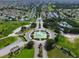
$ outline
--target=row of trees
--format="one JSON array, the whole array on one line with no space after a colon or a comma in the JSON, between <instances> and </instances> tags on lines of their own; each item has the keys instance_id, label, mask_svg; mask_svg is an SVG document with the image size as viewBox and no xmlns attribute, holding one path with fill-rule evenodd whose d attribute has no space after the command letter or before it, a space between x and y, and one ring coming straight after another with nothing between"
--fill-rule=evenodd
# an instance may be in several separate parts
<instances>
[{"instance_id":1,"label":"row of trees","mask_svg":"<svg viewBox=\"0 0 79 59\"><path fill-rule=\"evenodd\" d=\"M45 46L44 46L46 50L50 50L54 48L55 46L55 41L52 39L48 39L45 44Z\"/></svg>"},{"instance_id":2,"label":"row of trees","mask_svg":"<svg viewBox=\"0 0 79 59\"><path fill-rule=\"evenodd\" d=\"M46 50L50 50L55 47L55 45L56 41L52 39L48 39L45 44L45 46L44 46ZM26 45L26 46L24 47L29 49L33 48L34 42L33 41L29 41Z\"/></svg>"},{"instance_id":3,"label":"row of trees","mask_svg":"<svg viewBox=\"0 0 79 59\"><path fill-rule=\"evenodd\" d=\"M44 46L47 51L48 51L56 47L56 43L58 42L60 35L58 33L56 37L54 38L56 39L48 39L45 44L45 46Z\"/></svg>"}]
</instances>

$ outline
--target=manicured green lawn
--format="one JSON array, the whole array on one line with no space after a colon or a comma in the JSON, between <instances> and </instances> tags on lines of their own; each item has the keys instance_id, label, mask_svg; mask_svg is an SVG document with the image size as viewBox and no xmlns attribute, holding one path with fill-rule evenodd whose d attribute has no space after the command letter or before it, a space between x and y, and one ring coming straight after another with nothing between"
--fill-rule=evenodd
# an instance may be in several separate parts
<instances>
[{"instance_id":1,"label":"manicured green lawn","mask_svg":"<svg viewBox=\"0 0 79 59\"><path fill-rule=\"evenodd\" d=\"M35 18L30 19L32 20L24 21L20 22L22 21L0 21L0 38L4 37L10 34L11 32L12 34L12 31L21 26L30 24L30 22L34 22L35 20Z\"/></svg>"},{"instance_id":2,"label":"manicured green lawn","mask_svg":"<svg viewBox=\"0 0 79 59\"><path fill-rule=\"evenodd\" d=\"M34 48L30 49L25 49L27 48L23 49L20 53L21 54L18 54L12 58L33 58L34 56Z\"/></svg>"},{"instance_id":3,"label":"manicured green lawn","mask_svg":"<svg viewBox=\"0 0 79 59\"><path fill-rule=\"evenodd\" d=\"M69 42L66 37L62 36L60 36L58 42L56 43L62 47L66 48L72 52L78 57L79 57L79 38L75 39L74 43Z\"/></svg>"},{"instance_id":4,"label":"manicured green lawn","mask_svg":"<svg viewBox=\"0 0 79 59\"><path fill-rule=\"evenodd\" d=\"M79 24L79 19L75 19L74 21L78 24Z\"/></svg>"},{"instance_id":5,"label":"manicured green lawn","mask_svg":"<svg viewBox=\"0 0 79 59\"><path fill-rule=\"evenodd\" d=\"M23 22L19 21L1 21L0 19L0 38L4 37L10 34L11 32L12 34L12 31L21 26L30 24L30 22L35 22L36 19L33 17L29 20L27 21L21 21Z\"/></svg>"},{"instance_id":6,"label":"manicured green lawn","mask_svg":"<svg viewBox=\"0 0 79 59\"><path fill-rule=\"evenodd\" d=\"M70 49L74 48L74 44L68 41L67 38L61 35L60 35L58 39L58 40L57 44L63 47L68 48L72 48Z\"/></svg>"},{"instance_id":7,"label":"manicured green lawn","mask_svg":"<svg viewBox=\"0 0 79 59\"><path fill-rule=\"evenodd\" d=\"M69 50L75 55L78 57L79 57L79 38L75 39L74 43L70 43L72 42L68 41L68 38L65 37L60 35L58 38L58 40L57 45L58 45L65 48ZM62 58L60 57L64 58L62 57L66 58L65 57L69 58L71 56L64 56L63 52L62 54L60 50L56 49L52 49L51 51L48 51L48 55L50 58L55 57L57 58L58 57Z\"/></svg>"},{"instance_id":8,"label":"manicured green lawn","mask_svg":"<svg viewBox=\"0 0 79 59\"><path fill-rule=\"evenodd\" d=\"M55 48L50 51L48 51L48 57L51 58L70 58L72 56L64 55L64 53L62 51L56 48Z\"/></svg>"},{"instance_id":9,"label":"manicured green lawn","mask_svg":"<svg viewBox=\"0 0 79 59\"><path fill-rule=\"evenodd\" d=\"M6 38L2 40L0 40L0 49L3 48L8 45L16 41L18 39L15 37L10 37Z\"/></svg>"},{"instance_id":10,"label":"manicured green lawn","mask_svg":"<svg viewBox=\"0 0 79 59\"><path fill-rule=\"evenodd\" d=\"M6 22L2 21L0 23L0 38L6 36L11 33L12 33L12 31L19 27L23 25L29 24L29 22L24 22L14 21L10 21Z\"/></svg>"}]
</instances>

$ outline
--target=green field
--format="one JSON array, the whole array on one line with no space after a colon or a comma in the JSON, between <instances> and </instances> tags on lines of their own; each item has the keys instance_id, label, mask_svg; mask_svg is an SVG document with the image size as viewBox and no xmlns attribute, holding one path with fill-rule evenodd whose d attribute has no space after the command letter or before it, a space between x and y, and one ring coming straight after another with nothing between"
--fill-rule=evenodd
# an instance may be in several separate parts
<instances>
[{"instance_id":1,"label":"green field","mask_svg":"<svg viewBox=\"0 0 79 59\"><path fill-rule=\"evenodd\" d=\"M20 26L25 25L30 23L28 22L24 22L14 21L10 21L6 22L2 21L0 23L0 38L6 36L11 33L13 33L11 32Z\"/></svg>"},{"instance_id":2,"label":"green field","mask_svg":"<svg viewBox=\"0 0 79 59\"><path fill-rule=\"evenodd\" d=\"M18 39L15 37L10 37L6 38L2 40L0 40L0 49L3 48L8 45L16 41Z\"/></svg>"},{"instance_id":3,"label":"green field","mask_svg":"<svg viewBox=\"0 0 79 59\"><path fill-rule=\"evenodd\" d=\"M67 40L69 39L63 36L61 34L58 38L57 46L66 48L67 49L71 52L74 57L79 57L79 38L76 38L74 42L75 43L71 43L70 41ZM59 58L57 57L62 58L68 58L72 56L64 55L65 54L61 52L63 51L56 48L55 48L50 51L48 51L48 57L51 58Z\"/></svg>"},{"instance_id":4,"label":"green field","mask_svg":"<svg viewBox=\"0 0 79 59\"><path fill-rule=\"evenodd\" d=\"M70 58L71 56L66 55L60 50L56 48L55 48L50 51L48 51L48 57L51 58Z\"/></svg>"},{"instance_id":5,"label":"green field","mask_svg":"<svg viewBox=\"0 0 79 59\"><path fill-rule=\"evenodd\" d=\"M62 36L60 36L58 42L56 43L62 47L67 48L69 50L73 53L75 54L73 55L77 55L75 56L79 57L79 38L75 39L74 43L69 42L66 37Z\"/></svg>"},{"instance_id":6,"label":"green field","mask_svg":"<svg viewBox=\"0 0 79 59\"><path fill-rule=\"evenodd\" d=\"M77 20L72 20L77 23L78 26L79 24L79 19L75 19Z\"/></svg>"},{"instance_id":7,"label":"green field","mask_svg":"<svg viewBox=\"0 0 79 59\"><path fill-rule=\"evenodd\" d=\"M33 58L34 56L34 48L30 49L26 49L26 48L21 51L19 52L21 53L14 56L12 57L15 58Z\"/></svg>"},{"instance_id":8,"label":"green field","mask_svg":"<svg viewBox=\"0 0 79 59\"><path fill-rule=\"evenodd\" d=\"M12 31L21 26L30 24L30 22L34 22L35 20L35 18L30 19L32 20L26 21L21 21L23 22L19 21L0 21L0 38L4 37L10 34L11 32L12 34Z\"/></svg>"}]
</instances>

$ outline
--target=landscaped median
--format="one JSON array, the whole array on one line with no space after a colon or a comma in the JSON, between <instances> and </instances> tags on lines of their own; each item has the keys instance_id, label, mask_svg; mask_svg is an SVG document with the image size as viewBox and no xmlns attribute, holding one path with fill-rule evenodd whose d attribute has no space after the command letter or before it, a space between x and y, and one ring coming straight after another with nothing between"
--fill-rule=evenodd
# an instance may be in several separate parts
<instances>
[{"instance_id":1,"label":"landscaped median","mask_svg":"<svg viewBox=\"0 0 79 59\"><path fill-rule=\"evenodd\" d=\"M7 38L0 40L0 49L2 49L3 48L16 41L18 39L15 37L7 37Z\"/></svg>"}]
</instances>

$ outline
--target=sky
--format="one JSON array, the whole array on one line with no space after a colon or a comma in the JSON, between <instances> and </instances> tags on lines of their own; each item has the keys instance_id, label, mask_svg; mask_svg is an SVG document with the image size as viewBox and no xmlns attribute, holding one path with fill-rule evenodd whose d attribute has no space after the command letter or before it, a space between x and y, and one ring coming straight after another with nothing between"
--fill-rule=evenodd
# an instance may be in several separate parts
<instances>
[{"instance_id":1,"label":"sky","mask_svg":"<svg viewBox=\"0 0 79 59\"><path fill-rule=\"evenodd\" d=\"M1 4L1 1L5 2L8 1L12 2L13 1L19 1L23 3L29 4L30 3L36 3L34 4L43 3L48 3L50 1L50 2L54 2L65 3L69 3L67 4L74 3L72 4L77 3L79 3L79 0L1 0L0 1Z\"/></svg>"}]
</instances>

